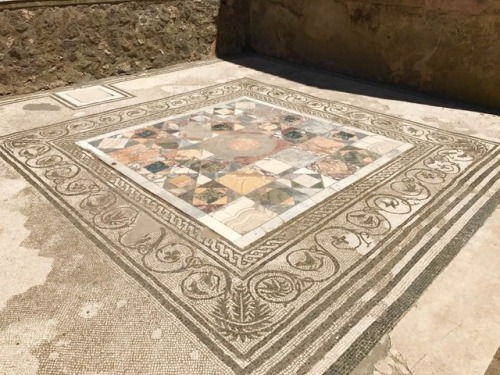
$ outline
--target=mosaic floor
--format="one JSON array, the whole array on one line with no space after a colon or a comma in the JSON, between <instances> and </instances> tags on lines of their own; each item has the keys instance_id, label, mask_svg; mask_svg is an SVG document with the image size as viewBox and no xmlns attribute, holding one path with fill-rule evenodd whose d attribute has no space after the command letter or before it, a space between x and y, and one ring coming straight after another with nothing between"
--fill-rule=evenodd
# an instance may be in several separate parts
<instances>
[{"instance_id":1,"label":"mosaic floor","mask_svg":"<svg viewBox=\"0 0 500 375\"><path fill-rule=\"evenodd\" d=\"M287 222L411 148L411 144L389 139L384 136L341 125L267 104L248 98L241 99L202 109L188 115L173 117L99 136L79 143L82 147L90 150L103 160L143 186L239 246L244 247Z\"/></svg>"},{"instance_id":2,"label":"mosaic floor","mask_svg":"<svg viewBox=\"0 0 500 375\"><path fill-rule=\"evenodd\" d=\"M327 374L394 374L375 369L375 364L363 365L371 370L352 372L379 345L500 203L500 144L494 140L459 133L327 98L319 90L313 95L278 81L272 84L242 75L192 87L192 74L186 73L186 86L167 84L167 77L178 81L184 72L144 78L120 84L121 98L101 107L85 107L87 112L72 112L57 119L57 112L43 126L32 126L0 136L1 158L41 196L25 208L38 217L29 227L40 228L29 244L53 248L54 269L45 282L13 299L6 308L17 318L4 320L10 326L23 322L22 332L42 332L47 338L26 350L24 339L29 333L16 333L14 336L24 353L34 353L39 373L229 374L228 375ZM149 100L140 99L141 87L177 87L179 92L161 93ZM412 374L402 359L389 350L390 361L404 375ZM45 328L26 328L46 318ZM85 111L67 105L65 111ZM0 342L12 342L0 335Z\"/></svg>"}]
</instances>

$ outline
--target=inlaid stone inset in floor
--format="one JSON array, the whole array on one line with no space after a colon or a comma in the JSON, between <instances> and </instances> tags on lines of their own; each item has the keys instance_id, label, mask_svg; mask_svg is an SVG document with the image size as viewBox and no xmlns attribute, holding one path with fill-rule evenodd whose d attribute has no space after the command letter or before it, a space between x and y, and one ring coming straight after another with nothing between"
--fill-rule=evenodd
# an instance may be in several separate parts
<instances>
[{"instance_id":1,"label":"inlaid stone inset in floor","mask_svg":"<svg viewBox=\"0 0 500 375\"><path fill-rule=\"evenodd\" d=\"M115 88L99 85L92 86L63 91L58 92L54 94L54 97L71 108L82 108L103 103L127 98L129 95Z\"/></svg>"},{"instance_id":2,"label":"inlaid stone inset in floor","mask_svg":"<svg viewBox=\"0 0 500 375\"><path fill-rule=\"evenodd\" d=\"M163 197L170 203L194 217L221 235L243 248L349 185L411 148L410 144L365 131L261 102L252 98L242 97L234 100L199 109L188 114L165 118L81 141L79 145L93 152L103 160L146 188Z\"/></svg>"}]
</instances>

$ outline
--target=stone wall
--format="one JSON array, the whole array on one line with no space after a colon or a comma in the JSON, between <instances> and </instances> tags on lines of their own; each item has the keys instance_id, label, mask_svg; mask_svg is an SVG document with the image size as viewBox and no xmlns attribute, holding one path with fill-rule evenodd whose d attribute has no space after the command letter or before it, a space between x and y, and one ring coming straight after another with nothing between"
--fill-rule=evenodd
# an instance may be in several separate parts
<instances>
[{"instance_id":1,"label":"stone wall","mask_svg":"<svg viewBox=\"0 0 500 375\"><path fill-rule=\"evenodd\" d=\"M221 56L249 49L259 53L317 66L357 77L385 82L450 98L500 109L500 2L495 0L218 0L117 1L109 4L91 4L102 0L58 0L63 6L37 6L41 4L55 4L52 0L37 1L21 0L11 3L0 0L0 95L26 93L104 77L138 72L179 62L204 59L217 53ZM7 9L20 1L28 5L22 9Z\"/></svg>"},{"instance_id":2,"label":"stone wall","mask_svg":"<svg viewBox=\"0 0 500 375\"><path fill-rule=\"evenodd\" d=\"M500 109L500 1L495 0L274 0L252 0L251 46L256 52L309 64L358 77L391 83L441 96Z\"/></svg>"},{"instance_id":3,"label":"stone wall","mask_svg":"<svg viewBox=\"0 0 500 375\"><path fill-rule=\"evenodd\" d=\"M217 40L217 55L222 56L240 53L247 50L250 46L249 36L250 36L250 0L220 0L221 2L217 24L218 31Z\"/></svg>"},{"instance_id":4,"label":"stone wall","mask_svg":"<svg viewBox=\"0 0 500 375\"><path fill-rule=\"evenodd\" d=\"M59 7L43 7L0 10L0 94L17 94L52 88L93 79L163 67L176 62L198 60L215 54L215 43L217 32L217 21L220 0L180 0L176 1L163 1L127 2L114 4L84 5L71 5Z\"/></svg>"}]
</instances>

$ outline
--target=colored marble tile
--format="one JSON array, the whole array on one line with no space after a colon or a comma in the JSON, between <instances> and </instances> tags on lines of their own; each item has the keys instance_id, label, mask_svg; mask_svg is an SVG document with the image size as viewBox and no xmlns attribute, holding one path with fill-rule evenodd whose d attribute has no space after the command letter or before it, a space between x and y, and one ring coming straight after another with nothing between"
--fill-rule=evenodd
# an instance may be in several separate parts
<instances>
[{"instance_id":1,"label":"colored marble tile","mask_svg":"<svg viewBox=\"0 0 500 375\"><path fill-rule=\"evenodd\" d=\"M130 141L130 139L126 138L118 138L114 137L116 138L106 138L101 141L97 146L98 148L103 149L111 150L114 149L121 149L125 147Z\"/></svg>"},{"instance_id":2,"label":"colored marble tile","mask_svg":"<svg viewBox=\"0 0 500 375\"><path fill-rule=\"evenodd\" d=\"M309 151L297 148L290 148L279 152L273 156L274 159L285 163L293 166L299 168L311 163L316 160L320 158L321 156Z\"/></svg>"},{"instance_id":3,"label":"colored marble tile","mask_svg":"<svg viewBox=\"0 0 500 375\"><path fill-rule=\"evenodd\" d=\"M345 147L347 145L339 140L334 139L330 139L320 136L318 136L305 143L301 145L301 148L314 152L326 155L332 154L332 153Z\"/></svg>"},{"instance_id":4,"label":"colored marble tile","mask_svg":"<svg viewBox=\"0 0 500 375\"><path fill-rule=\"evenodd\" d=\"M294 167L291 165L275 159L267 159L256 162L255 165L262 170L269 172L275 175L279 175L286 171Z\"/></svg>"},{"instance_id":5,"label":"colored marble tile","mask_svg":"<svg viewBox=\"0 0 500 375\"><path fill-rule=\"evenodd\" d=\"M245 167L234 173L228 174L216 180L225 186L230 188L238 193L242 195L246 195L263 186L264 186L273 181L273 177L267 176L256 170L249 167Z\"/></svg>"},{"instance_id":6,"label":"colored marble tile","mask_svg":"<svg viewBox=\"0 0 500 375\"><path fill-rule=\"evenodd\" d=\"M294 144L297 144L305 142L312 138L316 136L315 134L299 128L297 127L282 127L281 133L284 140Z\"/></svg>"},{"instance_id":7,"label":"colored marble tile","mask_svg":"<svg viewBox=\"0 0 500 375\"><path fill-rule=\"evenodd\" d=\"M147 188L237 244L247 244L335 193L339 186L346 186L358 179L362 174L380 166L373 163L388 153L397 151L404 144L382 136L335 124L247 98L241 98L230 102L222 103L196 111L89 139L85 145L118 170L142 184L153 184Z\"/></svg>"},{"instance_id":8,"label":"colored marble tile","mask_svg":"<svg viewBox=\"0 0 500 375\"><path fill-rule=\"evenodd\" d=\"M323 188L323 182L320 175L313 176L309 174L303 174L293 179L293 181L296 185L305 187L310 188L315 187L319 188Z\"/></svg>"},{"instance_id":9,"label":"colored marble tile","mask_svg":"<svg viewBox=\"0 0 500 375\"><path fill-rule=\"evenodd\" d=\"M339 140L345 143L350 144L361 140L365 138L367 135L361 132L357 131L349 131L345 129L343 130L337 131L333 131L328 134L328 138L333 139Z\"/></svg>"},{"instance_id":10,"label":"colored marble tile","mask_svg":"<svg viewBox=\"0 0 500 375\"><path fill-rule=\"evenodd\" d=\"M196 180L189 176L190 175L179 175L175 177L168 180L169 184L178 188L182 188L193 187L196 185Z\"/></svg>"},{"instance_id":11,"label":"colored marble tile","mask_svg":"<svg viewBox=\"0 0 500 375\"><path fill-rule=\"evenodd\" d=\"M373 162L378 159L380 155L370 151L361 149L352 146L348 146L333 154L333 158L340 158L348 165L351 170L357 170Z\"/></svg>"},{"instance_id":12,"label":"colored marble tile","mask_svg":"<svg viewBox=\"0 0 500 375\"><path fill-rule=\"evenodd\" d=\"M259 227L274 218L278 216L276 213L257 203L247 198L244 197L239 200L229 205L219 212L213 215L214 218L219 220L227 226L238 233L245 234Z\"/></svg>"},{"instance_id":13,"label":"colored marble tile","mask_svg":"<svg viewBox=\"0 0 500 375\"><path fill-rule=\"evenodd\" d=\"M279 214L284 212L301 202L308 199L308 195L305 194L296 189L290 187L277 181L269 184L264 187L258 189L246 196L267 209L268 209Z\"/></svg>"},{"instance_id":14,"label":"colored marble tile","mask_svg":"<svg viewBox=\"0 0 500 375\"><path fill-rule=\"evenodd\" d=\"M137 144L130 147L116 151L108 153L113 159L125 165L129 165L135 163L146 163L153 160L159 156L157 151L149 148L141 144Z\"/></svg>"}]
</instances>

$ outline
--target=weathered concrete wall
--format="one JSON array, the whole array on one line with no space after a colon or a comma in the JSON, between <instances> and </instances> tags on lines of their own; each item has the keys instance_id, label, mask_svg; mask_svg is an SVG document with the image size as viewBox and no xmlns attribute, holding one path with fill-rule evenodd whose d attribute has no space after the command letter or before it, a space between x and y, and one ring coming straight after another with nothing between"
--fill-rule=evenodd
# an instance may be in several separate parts
<instances>
[{"instance_id":1,"label":"weathered concrete wall","mask_svg":"<svg viewBox=\"0 0 500 375\"><path fill-rule=\"evenodd\" d=\"M500 1L496 0L313 0L252 0L251 45L256 52L300 62L308 63L349 75L391 83L451 98L500 109Z\"/></svg>"},{"instance_id":2,"label":"weathered concrete wall","mask_svg":"<svg viewBox=\"0 0 500 375\"><path fill-rule=\"evenodd\" d=\"M117 4L82 5L5 10L0 10L0 94L16 94L57 87L87 80L163 67L176 62L198 60L215 54L216 24L219 11L219 0L177 0L179 1L129 2Z\"/></svg>"}]
</instances>

